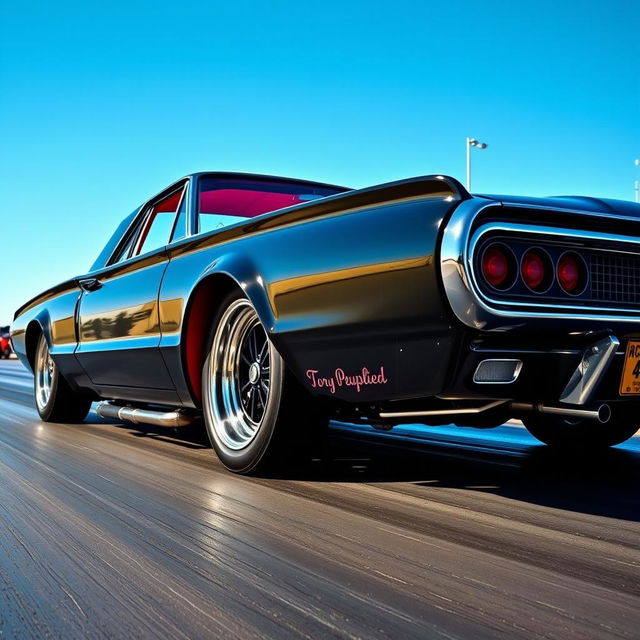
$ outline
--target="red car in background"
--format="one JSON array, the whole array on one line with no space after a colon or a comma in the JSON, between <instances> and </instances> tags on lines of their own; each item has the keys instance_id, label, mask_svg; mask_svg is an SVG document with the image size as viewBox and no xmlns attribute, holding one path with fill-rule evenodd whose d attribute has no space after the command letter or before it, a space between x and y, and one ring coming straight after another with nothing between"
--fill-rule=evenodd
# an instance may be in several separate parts
<instances>
[{"instance_id":1,"label":"red car in background","mask_svg":"<svg viewBox=\"0 0 640 640\"><path fill-rule=\"evenodd\" d=\"M9 358L12 352L12 349L10 341L9 326L0 327L0 358Z\"/></svg>"}]
</instances>

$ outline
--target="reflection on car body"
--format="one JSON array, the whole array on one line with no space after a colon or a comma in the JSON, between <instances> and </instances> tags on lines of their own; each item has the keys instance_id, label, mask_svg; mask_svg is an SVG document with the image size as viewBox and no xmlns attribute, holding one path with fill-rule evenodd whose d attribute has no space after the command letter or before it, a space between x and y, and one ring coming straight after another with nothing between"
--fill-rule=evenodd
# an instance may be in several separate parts
<instances>
[{"instance_id":1,"label":"reflection on car body","mask_svg":"<svg viewBox=\"0 0 640 640\"><path fill-rule=\"evenodd\" d=\"M619 443L635 433L638 403L640 291L640 206L626 202L575 197L529 198L510 196L472 196L453 177L425 176L357 190L300 180L230 173L200 173L182 178L126 217L88 272L48 290L16 311L11 337L18 357L35 372L35 401L43 420L83 420L94 399L102 416L179 427L202 415L215 451L227 468L245 473L294 460L316 444L330 418L369 423L383 430L407 422L491 427L518 416L535 435L548 444L598 447Z\"/></svg>"}]
</instances>

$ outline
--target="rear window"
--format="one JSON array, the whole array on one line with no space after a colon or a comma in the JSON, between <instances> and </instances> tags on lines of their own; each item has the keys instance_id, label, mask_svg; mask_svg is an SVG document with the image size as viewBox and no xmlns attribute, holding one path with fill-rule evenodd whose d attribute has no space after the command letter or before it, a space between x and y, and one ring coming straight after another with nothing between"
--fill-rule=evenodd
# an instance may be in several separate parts
<instances>
[{"instance_id":1,"label":"rear window","mask_svg":"<svg viewBox=\"0 0 640 640\"><path fill-rule=\"evenodd\" d=\"M204 233L276 210L335 194L344 191L343 189L298 183L229 179L212 178L201 178L198 199L198 233Z\"/></svg>"}]
</instances>

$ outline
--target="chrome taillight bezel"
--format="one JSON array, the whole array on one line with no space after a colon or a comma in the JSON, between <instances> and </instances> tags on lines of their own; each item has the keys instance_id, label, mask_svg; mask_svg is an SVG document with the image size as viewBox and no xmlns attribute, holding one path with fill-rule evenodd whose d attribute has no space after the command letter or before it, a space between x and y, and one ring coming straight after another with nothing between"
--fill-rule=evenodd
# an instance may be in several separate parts
<instances>
[{"instance_id":1,"label":"chrome taillight bezel","mask_svg":"<svg viewBox=\"0 0 640 640\"><path fill-rule=\"evenodd\" d=\"M561 254L558 258L555 265L555 277L559 286L566 295L577 297L581 296L586 290L590 282L590 269L583 255L572 249L568 249ZM563 258L568 255L578 260L575 260L582 264L582 278L581 287L576 291L570 291L564 288L559 274L560 264Z\"/></svg>"},{"instance_id":2,"label":"chrome taillight bezel","mask_svg":"<svg viewBox=\"0 0 640 640\"><path fill-rule=\"evenodd\" d=\"M518 276L518 262L511 248L503 242L492 242L483 247L479 260L480 272L486 285L497 291L504 293L509 291L516 283ZM484 267L484 263L487 252L493 249L497 249L503 253L508 263L507 269L511 273L504 285L498 286L492 283L486 275Z\"/></svg>"},{"instance_id":3,"label":"chrome taillight bezel","mask_svg":"<svg viewBox=\"0 0 640 640\"><path fill-rule=\"evenodd\" d=\"M544 247L538 245L534 245L525 249L520 258L519 265L519 276L522 282L527 289L536 295L544 295L550 290L553 285L555 280L556 268L550 254ZM523 267L526 256L530 253L539 253L545 263L545 276L539 287L532 287L527 281L523 273Z\"/></svg>"}]
</instances>

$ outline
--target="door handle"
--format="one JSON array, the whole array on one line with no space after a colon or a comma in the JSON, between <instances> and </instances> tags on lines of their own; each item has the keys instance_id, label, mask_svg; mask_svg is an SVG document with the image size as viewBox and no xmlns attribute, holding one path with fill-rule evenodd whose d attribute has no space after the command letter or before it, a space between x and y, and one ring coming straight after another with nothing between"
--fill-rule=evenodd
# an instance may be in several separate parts
<instances>
[{"instance_id":1,"label":"door handle","mask_svg":"<svg viewBox=\"0 0 640 640\"><path fill-rule=\"evenodd\" d=\"M96 291L102 287L102 283L96 278L88 278L79 280L79 285L84 291L89 292Z\"/></svg>"}]
</instances>

